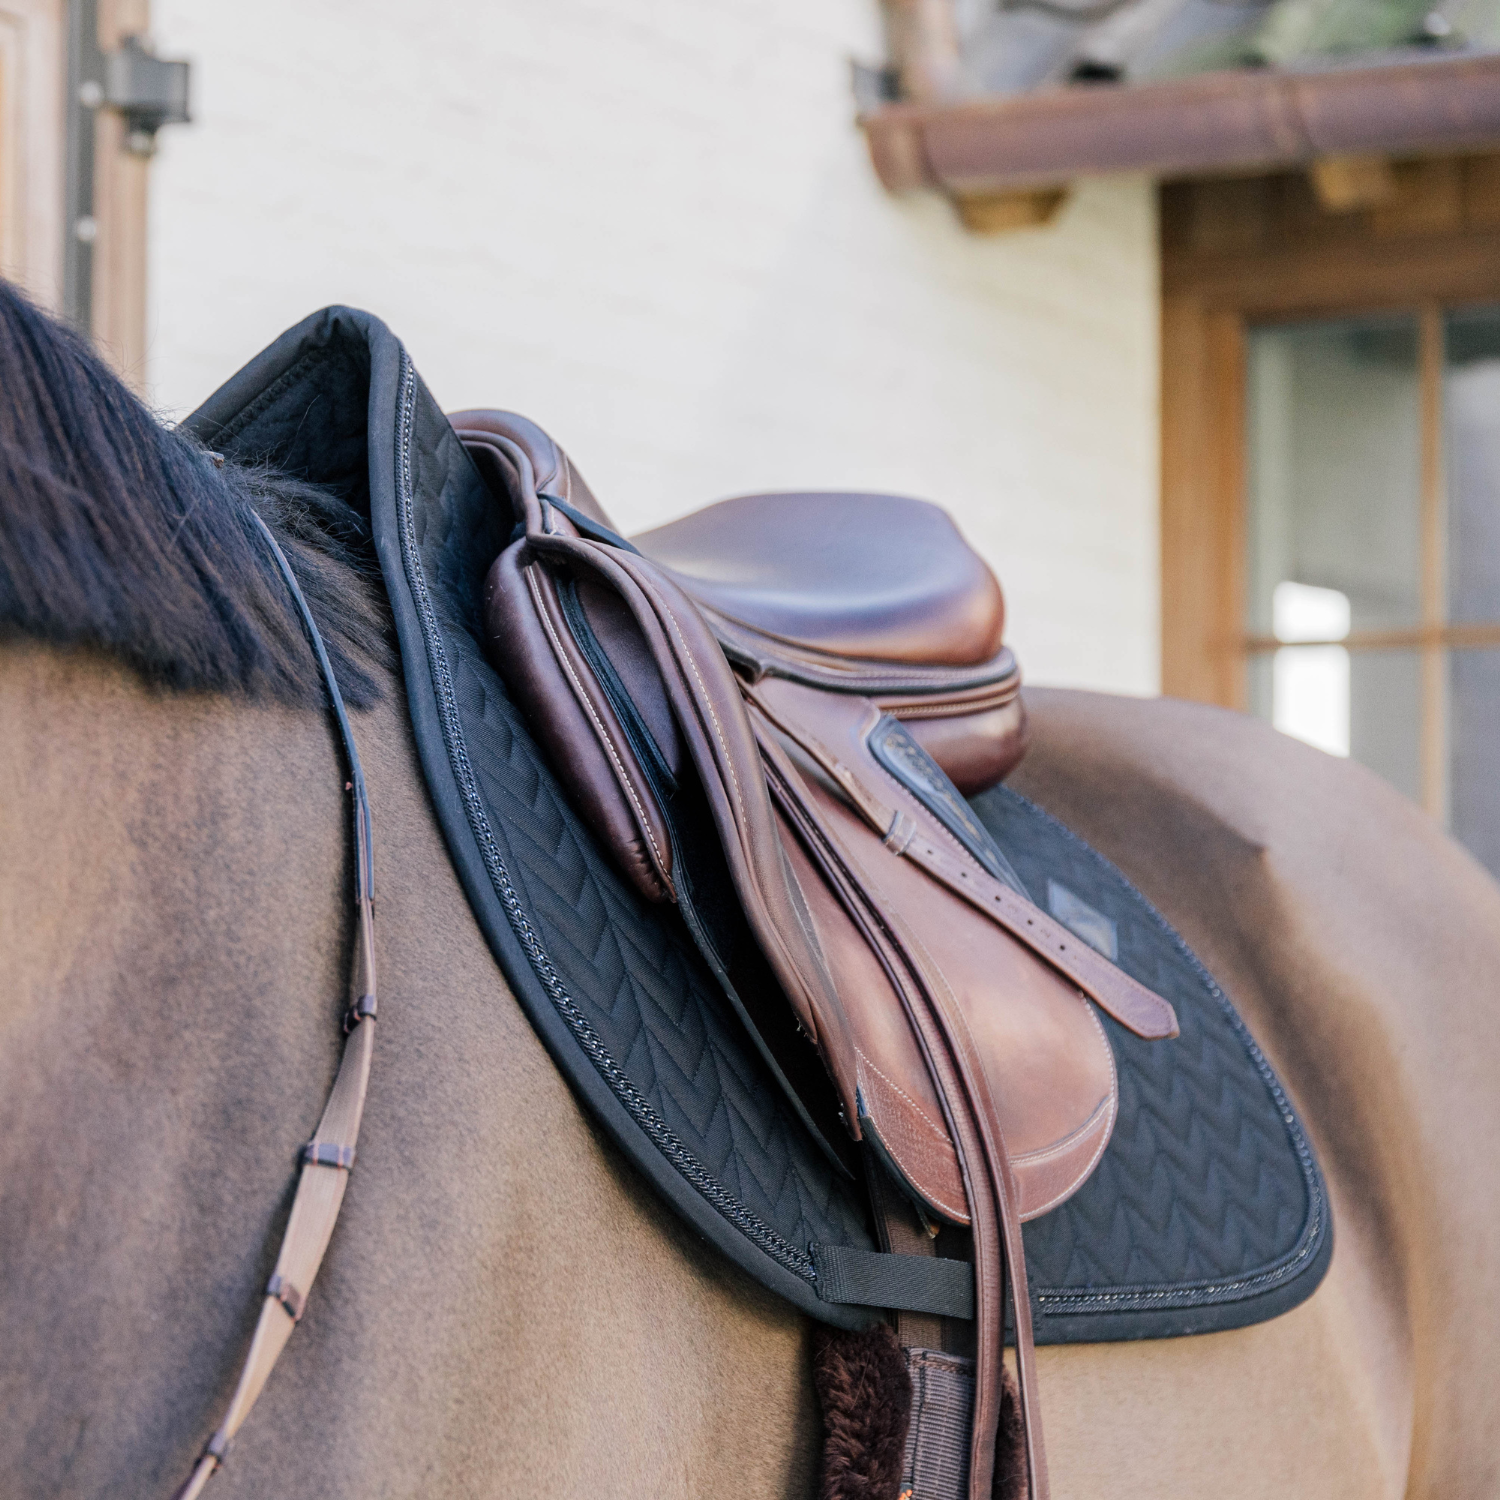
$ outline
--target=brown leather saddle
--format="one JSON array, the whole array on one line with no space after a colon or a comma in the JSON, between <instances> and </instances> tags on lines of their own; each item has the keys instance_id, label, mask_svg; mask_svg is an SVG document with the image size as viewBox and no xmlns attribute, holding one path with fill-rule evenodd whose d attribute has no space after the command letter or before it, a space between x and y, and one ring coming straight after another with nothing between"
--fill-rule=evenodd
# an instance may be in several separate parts
<instances>
[{"instance_id":1,"label":"brown leather saddle","mask_svg":"<svg viewBox=\"0 0 1500 1500\"><path fill-rule=\"evenodd\" d=\"M859 1141L924 1222L966 1225L973 1235L977 1377L969 1471L970 1496L989 1496L1000 1399L1005 1306L1015 1321L1026 1471L1034 1498L1046 1493L1019 1225L1076 1193L1103 1155L1119 1106L1113 1054L1091 1002L1145 1038L1176 1035L1173 1009L1035 906L961 796L994 784L1021 758L1026 737L1016 661L1002 643L1003 601L993 576L939 508L902 497L840 494L756 495L725 501L627 542L558 447L536 425L508 413L465 411L451 420L493 491L510 502L517 528L486 578L484 609L490 652L584 819L647 899L674 904L796 1111L837 1160Z\"/></svg>"}]
</instances>

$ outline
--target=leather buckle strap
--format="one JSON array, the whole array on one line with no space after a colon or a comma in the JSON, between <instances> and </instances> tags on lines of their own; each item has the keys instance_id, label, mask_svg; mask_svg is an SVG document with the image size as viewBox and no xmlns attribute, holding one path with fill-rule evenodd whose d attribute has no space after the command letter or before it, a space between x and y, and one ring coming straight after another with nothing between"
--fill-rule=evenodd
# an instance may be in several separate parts
<instances>
[{"instance_id":1,"label":"leather buckle strap","mask_svg":"<svg viewBox=\"0 0 1500 1500\"><path fill-rule=\"evenodd\" d=\"M269 1280L266 1289L266 1294L276 1299L295 1323L300 1321L306 1306L306 1295L287 1279L278 1274L273 1274Z\"/></svg>"},{"instance_id":2,"label":"leather buckle strap","mask_svg":"<svg viewBox=\"0 0 1500 1500\"><path fill-rule=\"evenodd\" d=\"M355 1147L366 1097L374 1032L362 1022L375 1019L376 978L373 933L373 863L371 818L362 769L338 682L314 618L284 552L263 520L252 513L300 614L322 676L348 773L344 788L352 794L355 900L357 921L350 990L357 998L345 1013L343 1054L315 1137L298 1153L302 1168L277 1259L278 1269L270 1278L252 1339L226 1414L175 1500L197 1500L256 1402L290 1334L303 1315L307 1292L326 1253L355 1157ZM273 1302L289 1317L290 1326L272 1312ZM310 1171L311 1166L334 1168L335 1176Z\"/></svg>"},{"instance_id":3,"label":"leather buckle strap","mask_svg":"<svg viewBox=\"0 0 1500 1500\"><path fill-rule=\"evenodd\" d=\"M343 1030L346 1035L364 1020L375 1020L377 1015L376 995L368 993L359 996L346 1010L343 1022Z\"/></svg>"}]
</instances>

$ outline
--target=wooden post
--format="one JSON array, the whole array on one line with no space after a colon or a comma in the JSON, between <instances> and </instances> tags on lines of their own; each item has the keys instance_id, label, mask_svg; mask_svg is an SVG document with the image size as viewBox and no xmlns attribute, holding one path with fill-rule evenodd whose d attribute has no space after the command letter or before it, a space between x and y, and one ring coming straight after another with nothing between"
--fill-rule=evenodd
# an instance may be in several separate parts
<instances>
[{"instance_id":1,"label":"wooden post","mask_svg":"<svg viewBox=\"0 0 1500 1500\"><path fill-rule=\"evenodd\" d=\"M933 104L962 94L962 63L954 0L884 0L888 53L898 78L902 97L913 102Z\"/></svg>"},{"instance_id":2,"label":"wooden post","mask_svg":"<svg viewBox=\"0 0 1500 1500\"><path fill-rule=\"evenodd\" d=\"M139 391L145 383L147 265L146 260L146 228L149 158L126 150L124 118L115 110L101 109L96 113L95 219L98 227L93 260L92 331L99 348L130 386ZM149 25L149 0L99 0L98 26L101 51L115 51L127 35L145 35Z\"/></svg>"},{"instance_id":3,"label":"wooden post","mask_svg":"<svg viewBox=\"0 0 1500 1500\"><path fill-rule=\"evenodd\" d=\"M1444 634L1447 623L1447 515L1443 453L1444 318L1440 306L1429 302L1421 307L1419 349L1420 454L1420 600L1422 645L1420 659L1421 729L1419 759L1421 799L1425 809L1444 826L1449 816L1448 735L1448 655Z\"/></svg>"}]
</instances>

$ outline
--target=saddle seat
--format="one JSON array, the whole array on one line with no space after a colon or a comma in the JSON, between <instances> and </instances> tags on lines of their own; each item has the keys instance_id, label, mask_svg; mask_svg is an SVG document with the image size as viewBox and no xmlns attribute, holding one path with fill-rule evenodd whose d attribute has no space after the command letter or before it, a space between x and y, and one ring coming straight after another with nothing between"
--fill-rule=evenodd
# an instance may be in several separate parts
<instances>
[{"instance_id":1,"label":"saddle seat","mask_svg":"<svg viewBox=\"0 0 1500 1500\"><path fill-rule=\"evenodd\" d=\"M642 552L691 582L695 596L722 616L788 644L861 661L947 667L978 666L992 662L1000 652L1004 617L1003 598L992 574L970 550L947 515L935 504L884 494L817 492L754 494L725 500L632 538Z\"/></svg>"},{"instance_id":2,"label":"saddle seat","mask_svg":"<svg viewBox=\"0 0 1500 1500\"><path fill-rule=\"evenodd\" d=\"M723 647L742 669L869 698L902 722L964 794L973 795L1003 779L1024 754L1026 733L1018 664L1002 640L1006 612L1000 586L940 506L897 495L843 492L789 492L739 496L718 502L630 539L639 551L671 572L708 617ZM451 413L450 420L493 489L504 483L505 459L525 455L539 493L554 495L602 528L618 530L567 456L544 430L518 414L476 409Z\"/></svg>"}]
</instances>

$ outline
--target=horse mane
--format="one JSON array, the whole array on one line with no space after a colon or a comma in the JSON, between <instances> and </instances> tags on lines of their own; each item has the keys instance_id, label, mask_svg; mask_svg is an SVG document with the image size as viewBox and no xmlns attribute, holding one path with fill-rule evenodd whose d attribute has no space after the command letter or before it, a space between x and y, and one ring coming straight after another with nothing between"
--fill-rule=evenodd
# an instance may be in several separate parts
<instances>
[{"instance_id":1,"label":"horse mane","mask_svg":"<svg viewBox=\"0 0 1500 1500\"><path fill-rule=\"evenodd\" d=\"M395 659L367 521L352 506L328 491L266 468L227 463L163 423L106 367L85 338L37 308L14 286L0 278L0 638L28 637L66 648L95 648L125 661L149 682L169 690L226 693L308 707L324 702L322 683L299 617L253 515L259 512L281 542L322 631L344 695L354 706L368 706L380 698L379 672Z\"/></svg>"}]
</instances>

